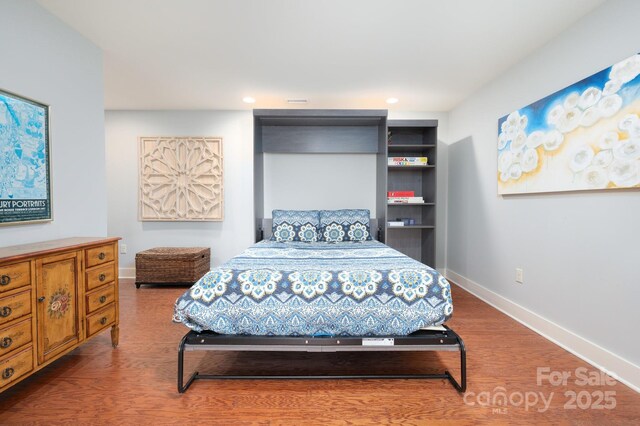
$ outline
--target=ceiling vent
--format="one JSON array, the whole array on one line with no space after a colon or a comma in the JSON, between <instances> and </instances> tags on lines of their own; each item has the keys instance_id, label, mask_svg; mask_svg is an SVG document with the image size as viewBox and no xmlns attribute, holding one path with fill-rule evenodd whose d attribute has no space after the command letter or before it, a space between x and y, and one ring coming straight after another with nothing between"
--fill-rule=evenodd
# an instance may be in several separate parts
<instances>
[{"instance_id":1,"label":"ceiling vent","mask_svg":"<svg viewBox=\"0 0 640 426\"><path fill-rule=\"evenodd\" d=\"M294 99L287 99L287 103L292 104L304 104L308 103L308 99L296 98L292 98Z\"/></svg>"}]
</instances>

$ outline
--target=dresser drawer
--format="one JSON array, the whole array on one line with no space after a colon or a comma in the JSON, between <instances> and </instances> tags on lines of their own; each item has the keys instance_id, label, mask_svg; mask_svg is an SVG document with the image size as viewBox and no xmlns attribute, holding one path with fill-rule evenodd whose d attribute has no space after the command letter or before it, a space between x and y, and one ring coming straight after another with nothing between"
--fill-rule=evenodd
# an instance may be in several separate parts
<instances>
[{"instance_id":1,"label":"dresser drawer","mask_svg":"<svg viewBox=\"0 0 640 426\"><path fill-rule=\"evenodd\" d=\"M32 337L31 318L25 320L6 328L0 329L0 357L1 357L10 352L32 341Z\"/></svg>"},{"instance_id":2,"label":"dresser drawer","mask_svg":"<svg viewBox=\"0 0 640 426\"><path fill-rule=\"evenodd\" d=\"M91 270L86 272L86 287L87 291L91 290L108 283L114 281L116 275L115 272L115 264L109 264Z\"/></svg>"},{"instance_id":3,"label":"dresser drawer","mask_svg":"<svg viewBox=\"0 0 640 426\"><path fill-rule=\"evenodd\" d=\"M21 263L11 264L0 267L0 293L31 284L31 275L30 262L23 262Z\"/></svg>"},{"instance_id":4,"label":"dresser drawer","mask_svg":"<svg viewBox=\"0 0 640 426\"><path fill-rule=\"evenodd\" d=\"M8 322L30 313L31 311L31 291L28 290L14 295L0 298L0 325Z\"/></svg>"},{"instance_id":5,"label":"dresser drawer","mask_svg":"<svg viewBox=\"0 0 640 426\"><path fill-rule=\"evenodd\" d=\"M92 335L111 325L115 322L115 317L116 313L115 308L115 304L110 304L109 306L102 309L92 314L87 316L87 337Z\"/></svg>"},{"instance_id":6,"label":"dresser drawer","mask_svg":"<svg viewBox=\"0 0 640 426\"><path fill-rule=\"evenodd\" d=\"M0 390L15 380L28 373L33 370L33 358L32 347L30 344L28 347L17 353L5 358L0 358Z\"/></svg>"},{"instance_id":7,"label":"dresser drawer","mask_svg":"<svg viewBox=\"0 0 640 426\"><path fill-rule=\"evenodd\" d=\"M102 246L88 249L85 251L86 261L86 267L89 268L98 265L113 261L115 258L115 251L114 244L110 244Z\"/></svg>"},{"instance_id":8,"label":"dresser drawer","mask_svg":"<svg viewBox=\"0 0 640 426\"><path fill-rule=\"evenodd\" d=\"M106 306L111 303L115 300L115 285L112 283L105 286L105 287L92 292L86 295L86 303L87 313L95 312L96 310Z\"/></svg>"}]
</instances>

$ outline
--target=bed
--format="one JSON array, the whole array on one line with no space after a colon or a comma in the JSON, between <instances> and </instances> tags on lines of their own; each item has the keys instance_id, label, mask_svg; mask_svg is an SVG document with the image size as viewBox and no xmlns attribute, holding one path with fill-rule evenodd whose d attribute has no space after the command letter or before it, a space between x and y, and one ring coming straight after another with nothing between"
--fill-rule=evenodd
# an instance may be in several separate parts
<instances>
[{"instance_id":1,"label":"bed","mask_svg":"<svg viewBox=\"0 0 640 426\"><path fill-rule=\"evenodd\" d=\"M315 237L308 241L278 241L272 238L258 242L224 264L208 273L176 300L173 319L191 329L179 345L178 391L184 392L195 378L227 378L231 376L216 376L194 373L187 384L183 385L184 350L268 350L326 352L346 351L427 350L459 351L461 356L461 385L447 372L440 375L412 375L411 378L446 378L461 392L466 386L465 350L462 340L453 330L442 326L453 314L450 284L437 271L367 236L355 241L318 241ZM297 378L327 378L314 376L293 376ZM305 228L298 223L296 233Z\"/></svg>"}]
</instances>

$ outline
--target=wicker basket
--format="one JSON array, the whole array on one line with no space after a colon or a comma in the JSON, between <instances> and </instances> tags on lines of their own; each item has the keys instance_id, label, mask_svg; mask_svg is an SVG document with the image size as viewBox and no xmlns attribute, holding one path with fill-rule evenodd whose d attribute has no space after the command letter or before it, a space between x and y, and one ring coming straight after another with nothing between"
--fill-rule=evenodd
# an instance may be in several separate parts
<instances>
[{"instance_id":1,"label":"wicker basket","mask_svg":"<svg viewBox=\"0 0 640 426\"><path fill-rule=\"evenodd\" d=\"M136 268L136 288L141 284L192 284L201 278L204 274L210 270L210 248L200 247L157 247L137 253L135 258Z\"/></svg>"}]
</instances>

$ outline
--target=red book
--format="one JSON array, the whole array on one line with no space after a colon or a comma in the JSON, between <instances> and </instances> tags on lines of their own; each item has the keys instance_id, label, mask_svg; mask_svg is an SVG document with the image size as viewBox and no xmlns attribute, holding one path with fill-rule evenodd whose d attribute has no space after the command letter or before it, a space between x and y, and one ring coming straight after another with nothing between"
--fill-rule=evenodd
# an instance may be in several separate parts
<instances>
[{"instance_id":1,"label":"red book","mask_svg":"<svg viewBox=\"0 0 640 426\"><path fill-rule=\"evenodd\" d=\"M415 195L415 191L388 191L388 197L414 197Z\"/></svg>"}]
</instances>

